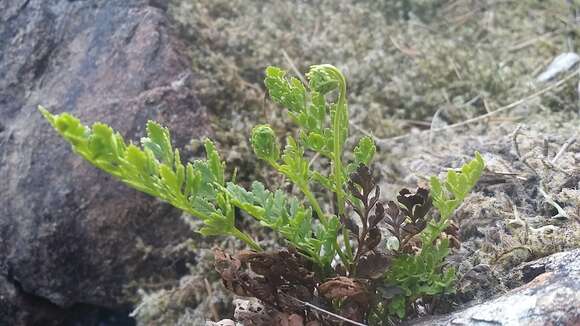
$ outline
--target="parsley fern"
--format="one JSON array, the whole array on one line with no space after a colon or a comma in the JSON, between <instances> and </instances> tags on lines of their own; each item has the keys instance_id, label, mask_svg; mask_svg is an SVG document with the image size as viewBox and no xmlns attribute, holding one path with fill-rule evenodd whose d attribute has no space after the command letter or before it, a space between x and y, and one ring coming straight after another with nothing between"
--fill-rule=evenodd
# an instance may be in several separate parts
<instances>
[{"instance_id":1,"label":"parsley fern","mask_svg":"<svg viewBox=\"0 0 580 326\"><path fill-rule=\"evenodd\" d=\"M200 233L204 235L232 236L243 241L255 251L261 251L259 244L249 235L235 226L236 210L241 210L264 226L280 234L300 255L309 259L325 277L334 272L332 262L338 256L348 277L365 276L397 288L399 292L379 302L367 316L368 320L386 314L395 314L403 318L410 301L418 297L450 292L455 275L453 268L444 269L444 261L450 251L450 242L446 233L451 224L451 217L475 185L483 172L484 162L479 153L458 171L449 171L445 179L430 178L431 191L420 188L415 193L403 188L397 197L397 202L390 201L386 206L379 202L380 188L373 179L369 166L376 152L376 147L372 137L361 137L352 151L352 161L346 161L345 149L349 131L349 119L346 78L336 67L329 65L315 65L307 74L307 85L276 66L266 68L265 85L273 101L283 107L298 128L296 136L288 136L283 149L274 130L269 125L261 124L253 128L250 140L255 155L295 185L302 195L294 196L280 190L272 191L256 180L248 190L226 178L226 167L211 139L204 140L206 158L184 164L177 149L173 147L169 130L153 121L147 123L147 136L141 139L139 144L127 143L119 133L103 123L95 123L90 128L68 113L54 115L42 107L38 107L42 114L63 138L70 143L74 151L96 167L114 176L131 187L167 202L203 222ZM384 222L391 236L388 254L377 251L382 235L378 226ZM312 162L321 158L331 162L330 170L316 169ZM326 191L335 205L321 205L318 200L323 197L317 190ZM439 210L440 219L433 219L427 214L433 205ZM354 212L359 217L361 228L347 215ZM414 240L420 248L417 252L410 249ZM378 286L368 293L378 294ZM322 207L335 207L326 212ZM338 240L339 234L343 240L342 246Z\"/></svg>"},{"instance_id":2,"label":"parsley fern","mask_svg":"<svg viewBox=\"0 0 580 326\"><path fill-rule=\"evenodd\" d=\"M74 151L96 167L116 177L133 188L159 198L203 221L204 225L199 232L206 236L213 235L233 236L243 241L255 250L261 250L260 246L248 235L235 227L235 210L230 198L219 190L225 185L224 173L225 163L221 161L214 145L209 139L204 142L207 158L183 165L178 150L172 148L169 130L152 121L147 122L147 137L141 139L141 147L131 144L126 144L121 135L103 123L96 123L90 128L83 125L78 119L67 113L53 115L41 106L39 110L64 139L70 142Z\"/></svg>"}]
</instances>

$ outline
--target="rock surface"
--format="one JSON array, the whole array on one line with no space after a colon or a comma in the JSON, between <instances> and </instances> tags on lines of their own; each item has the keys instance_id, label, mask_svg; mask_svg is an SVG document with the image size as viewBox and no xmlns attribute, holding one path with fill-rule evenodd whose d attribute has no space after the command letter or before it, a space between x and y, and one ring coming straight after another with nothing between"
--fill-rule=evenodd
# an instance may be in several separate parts
<instances>
[{"instance_id":1,"label":"rock surface","mask_svg":"<svg viewBox=\"0 0 580 326\"><path fill-rule=\"evenodd\" d=\"M66 311L51 303L45 299L41 299L31 295L22 292L18 285L14 283L6 277L0 276L0 325L40 325L53 326L62 325L66 317Z\"/></svg>"},{"instance_id":2,"label":"rock surface","mask_svg":"<svg viewBox=\"0 0 580 326\"><path fill-rule=\"evenodd\" d=\"M137 140L143 133L146 120L153 119L171 127L176 145L182 147L192 138L208 133L207 120L191 90L190 61L183 46L171 31L162 1L126 0L10 0L0 2L0 151L0 274L17 283L23 293L46 299L62 308L81 303L116 309L130 303L133 292L126 287L146 279L177 279L187 270L184 259L166 249L181 242L192 234L189 228L181 221L177 210L128 188L91 166L75 155L42 118L36 108L40 103L53 112L72 112L87 123L102 121L111 125L129 139Z\"/></svg>"},{"instance_id":3,"label":"rock surface","mask_svg":"<svg viewBox=\"0 0 580 326\"><path fill-rule=\"evenodd\" d=\"M448 315L437 316L413 323L413 325L499 325L506 326L527 325L531 326L550 325L580 325L580 249L567 252L559 253L519 266L511 275L516 275L519 280L514 282L526 283L497 298Z\"/></svg>"}]
</instances>

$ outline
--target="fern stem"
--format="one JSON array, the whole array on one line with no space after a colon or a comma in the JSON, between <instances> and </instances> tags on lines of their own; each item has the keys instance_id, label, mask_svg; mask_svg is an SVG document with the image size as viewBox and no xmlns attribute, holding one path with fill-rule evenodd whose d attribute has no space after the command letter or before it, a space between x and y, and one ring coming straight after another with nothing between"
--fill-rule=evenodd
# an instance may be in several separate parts
<instances>
[{"instance_id":1,"label":"fern stem","mask_svg":"<svg viewBox=\"0 0 580 326\"><path fill-rule=\"evenodd\" d=\"M247 234L234 227L230 234L235 237L241 240L254 250L259 251L263 251L263 249ZM171 204L177 208L181 209L189 214L202 220L202 221L210 219L210 216L199 211L187 205L179 204L174 202L168 201Z\"/></svg>"},{"instance_id":2,"label":"fern stem","mask_svg":"<svg viewBox=\"0 0 580 326\"><path fill-rule=\"evenodd\" d=\"M247 234L243 232L236 228L234 228L231 232L232 235L246 243L249 247L256 251L260 252L264 250Z\"/></svg>"},{"instance_id":3,"label":"fern stem","mask_svg":"<svg viewBox=\"0 0 580 326\"><path fill-rule=\"evenodd\" d=\"M345 203L344 192L342 186L343 169L342 162L343 146L341 137L342 127L344 124L343 117L348 116L346 100L346 80L340 71L336 68L331 66L330 70L332 71L339 80L340 88L339 93L339 97L335 113L333 124L333 163L335 184L337 197L337 202L339 215L343 215L345 211Z\"/></svg>"},{"instance_id":4,"label":"fern stem","mask_svg":"<svg viewBox=\"0 0 580 326\"><path fill-rule=\"evenodd\" d=\"M303 193L318 216L318 217L323 224L326 225L328 221L327 217L323 212L317 200L311 191L308 185L299 185L299 187L298 187Z\"/></svg>"},{"instance_id":5,"label":"fern stem","mask_svg":"<svg viewBox=\"0 0 580 326\"><path fill-rule=\"evenodd\" d=\"M347 89L346 84L346 80L343 74L334 66L328 66L329 69L337 78L339 82L339 96L333 123L333 166L333 175L335 183L335 191L337 198L337 206L339 218L345 215L345 197L343 189L343 168L342 161L343 147L341 134L343 126L346 125L347 131L348 133L348 111L346 99L346 93ZM352 260L352 247L350 246L348 230L347 228L343 226L342 231L343 240L345 248L345 255L341 256L341 259L346 266L348 266ZM337 248L340 250L337 243Z\"/></svg>"}]
</instances>

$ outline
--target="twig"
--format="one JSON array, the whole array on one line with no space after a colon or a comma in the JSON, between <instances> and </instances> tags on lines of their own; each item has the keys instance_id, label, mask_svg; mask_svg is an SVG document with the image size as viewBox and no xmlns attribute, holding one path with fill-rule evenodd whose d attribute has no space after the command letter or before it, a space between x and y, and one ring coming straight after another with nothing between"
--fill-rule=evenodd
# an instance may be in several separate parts
<instances>
[{"instance_id":1,"label":"twig","mask_svg":"<svg viewBox=\"0 0 580 326\"><path fill-rule=\"evenodd\" d=\"M290 298L301 304L305 306L326 314L327 314L333 317L354 325L361 326L368 326L368 325L355 321L349 319L316 306L307 302L301 300L289 295L284 293L279 293L286 297Z\"/></svg>"},{"instance_id":2,"label":"twig","mask_svg":"<svg viewBox=\"0 0 580 326\"><path fill-rule=\"evenodd\" d=\"M551 217L553 219L560 219L558 218L568 219L569 217L565 210L556 202L552 199L552 198L543 188L543 184L541 181L540 184L538 188L540 193L544 198L546 202L555 208L559 212L556 215Z\"/></svg>"},{"instance_id":3,"label":"twig","mask_svg":"<svg viewBox=\"0 0 580 326\"><path fill-rule=\"evenodd\" d=\"M549 140L546 138L544 138L543 141L543 154L544 158L547 158L549 155Z\"/></svg>"},{"instance_id":4,"label":"twig","mask_svg":"<svg viewBox=\"0 0 580 326\"><path fill-rule=\"evenodd\" d=\"M402 122L419 126L428 127L432 126L431 125L431 122L418 120L408 119L398 119L396 120Z\"/></svg>"},{"instance_id":5,"label":"twig","mask_svg":"<svg viewBox=\"0 0 580 326\"><path fill-rule=\"evenodd\" d=\"M558 160L566 151L576 140L576 135L574 135L568 139L562 146L558 152L550 162L551 164L555 165L555 164Z\"/></svg>"},{"instance_id":6,"label":"twig","mask_svg":"<svg viewBox=\"0 0 580 326\"><path fill-rule=\"evenodd\" d=\"M312 165L320 155L320 153L318 152L316 152L311 159L308 164L308 165L309 170Z\"/></svg>"},{"instance_id":7,"label":"twig","mask_svg":"<svg viewBox=\"0 0 580 326\"><path fill-rule=\"evenodd\" d=\"M525 48L532 45L537 42L549 37L550 37L558 33L560 31L551 31L553 32L548 32L533 38L524 41L515 45L511 46L508 50L508 52L514 52Z\"/></svg>"},{"instance_id":8,"label":"twig","mask_svg":"<svg viewBox=\"0 0 580 326\"><path fill-rule=\"evenodd\" d=\"M349 125L366 136L370 137L374 139L376 139L371 133L357 125L357 124L353 122L349 122Z\"/></svg>"},{"instance_id":9,"label":"twig","mask_svg":"<svg viewBox=\"0 0 580 326\"><path fill-rule=\"evenodd\" d=\"M516 128L513 133L512 140L513 145L516 152L517 157L521 160L521 153L519 149L519 145L517 141L517 137L519 134L522 127L522 126L520 123Z\"/></svg>"},{"instance_id":10,"label":"twig","mask_svg":"<svg viewBox=\"0 0 580 326\"><path fill-rule=\"evenodd\" d=\"M523 120L523 117L519 116L521 117L495 117L489 118L488 122L517 122Z\"/></svg>"},{"instance_id":11,"label":"twig","mask_svg":"<svg viewBox=\"0 0 580 326\"><path fill-rule=\"evenodd\" d=\"M529 233L530 229L527 220L521 219L523 222L525 226L524 241L524 245L528 243L529 239ZM517 214L517 218L519 219L519 215L517 209L517 208L514 204L514 214Z\"/></svg>"},{"instance_id":12,"label":"twig","mask_svg":"<svg viewBox=\"0 0 580 326\"><path fill-rule=\"evenodd\" d=\"M473 98L466 102L460 105L460 108L465 108L469 106L470 106L476 102L483 97L481 95L477 95L473 97ZM485 100L485 98L482 99Z\"/></svg>"},{"instance_id":13,"label":"twig","mask_svg":"<svg viewBox=\"0 0 580 326\"><path fill-rule=\"evenodd\" d=\"M443 109L443 107L440 107L434 114L431 123L429 131L429 143L433 143L434 137L435 139L435 134L432 132L430 131L434 130L439 129L434 127L435 123L439 120L439 117Z\"/></svg>"},{"instance_id":14,"label":"twig","mask_svg":"<svg viewBox=\"0 0 580 326\"><path fill-rule=\"evenodd\" d=\"M282 49L282 53L290 67L296 75L301 81L304 85L308 85L308 84L302 73L299 71L293 61L288 54L284 49Z\"/></svg>"},{"instance_id":15,"label":"twig","mask_svg":"<svg viewBox=\"0 0 580 326\"><path fill-rule=\"evenodd\" d=\"M579 69L557 82L521 99L491 112L457 123L443 127L417 132L420 134L427 132L437 132L450 130L480 121L502 112L510 110L520 105L538 97L562 85L574 77L578 77ZM385 146L391 142L418 135L416 133L410 133L389 138L375 138L375 141L379 147L381 146Z\"/></svg>"},{"instance_id":16,"label":"twig","mask_svg":"<svg viewBox=\"0 0 580 326\"><path fill-rule=\"evenodd\" d=\"M575 4L573 0L567 0L570 12L569 20L568 24L569 24L566 38L568 50L570 52L575 52L576 50L576 43L575 45L576 37L575 28L577 16L577 12Z\"/></svg>"},{"instance_id":17,"label":"twig","mask_svg":"<svg viewBox=\"0 0 580 326\"><path fill-rule=\"evenodd\" d=\"M204 282L205 288L209 298L213 298L213 290L207 278L204 278ZM214 319L216 321L220 319L219 317L219 313L215 303L211 303L210 305L210 309Z\"/></svg>"},{"instance_id":18,"label":"twig","mask_svg":"<svg viewBox=\"0 0 580 326\"><path fill-rule=\"evenodd\" d=\"M543 164L545 168L554 170L558 172L562 173L569 177L573 176L572 175L570 172L563 169L551 163L551 162L544 159L540 159L541 163Z\"/></svg>"},{"instance_id":19,"label":"twig","mask_svg":"<svg viewBox=\"0 0 580 326\"><path fill-rule=\"evenodd\" d=\"M133 318L137 316L142 308L148 303L144 301L140 303L133 311L129 313L129 317L131 317Z\"/></svg>"},{"instance_id":20,"label":"twig","mask_svg":"<svg viewBox=\"0 0 580 326\"><path fill-rule=\"evenodd\" d=\"M517 224L521 225L519 226L524 226L524 236L523 243L525 246L528 242L529 236L529 227L527 222L525 219L521 219L516 205L510 200L510 202L512 206L512 210L514 215L514 219L510 220L507 221L508 225Z\"/></svg>"},{"instance_id":21,"label":"twig","mask_svg":"<svg viewBox=\"0 0 580 326\"><path fill-rule=\"evenodd\" d=\"M493 110L490 109L488 103L487 99L484 97L482 101L483 103L483 105L487 113L489 113L493 111Z\"/></svg>"},{"instance_id":22,"label":"twig","mask_svg":"<svg viewBox=\"0 0 580 326\"><path fill-rule=\"evenodd\" d=\"M527 162L527 156L523 157L522 156L519 148L519 144L517 140L518 135L520 135L522 126L520 123L516 128L513 133L512 140L515 151L519 161L521 162L527 167L535 174L539 176L538 172Z\"/></svg>"}]
</instances>

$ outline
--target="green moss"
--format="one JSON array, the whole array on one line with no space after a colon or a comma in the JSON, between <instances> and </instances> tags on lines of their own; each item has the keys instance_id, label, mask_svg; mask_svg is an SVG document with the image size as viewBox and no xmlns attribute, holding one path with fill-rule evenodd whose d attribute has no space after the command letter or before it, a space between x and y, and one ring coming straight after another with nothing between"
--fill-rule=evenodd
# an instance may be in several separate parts
<instances>
[{"instance_id":1,"label":"green moss","mask_svg":"<svg viewBox=\"0 0 580 326\"><path fill-rule=\"evenodd\" d=\"M313 63L330 62L342 69L349 78L350 105L354 115L379 137L401 132L389 126L392 119L429 120L442 105L451 106L472 115L496 108L518 99L532 90L530 83L540 67L556 54L565 50L564 24L552 17L556 15L567 16L567 7L560 1L475 2L457 1L448 4L441 1L332 1L274 3L257 0L174 0L171 11L190 40L194 71L199 78L197 92L208 109L221 115L226 121L245 122L238 115L249 117L263 114L263 90L261 84L266 63L304 71ZM480 98L466 107L459 105L475 98Z\"/></svg>"}]
</instances>

